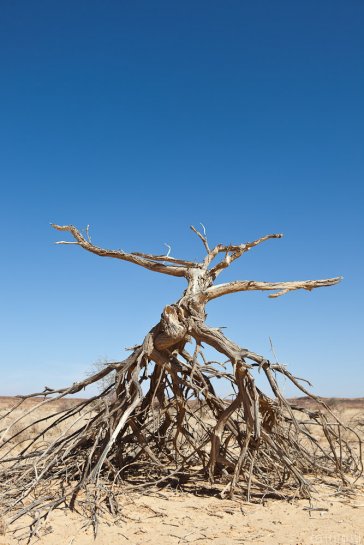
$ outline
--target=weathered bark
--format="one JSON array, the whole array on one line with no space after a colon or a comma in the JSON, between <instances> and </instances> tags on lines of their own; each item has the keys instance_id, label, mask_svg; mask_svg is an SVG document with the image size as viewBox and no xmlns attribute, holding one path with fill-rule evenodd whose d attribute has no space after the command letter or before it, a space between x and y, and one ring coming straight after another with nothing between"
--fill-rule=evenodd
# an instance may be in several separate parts
<instances>
[{"instance_id":1,"label":"weathered bark","mask_svg":"<svg viewBox=\"0 0 364 545\"><path fill-rule=\"evenodd\" d=\"M358 473L362 471L361 454L356 454L346 436L347 431L320 400L311 394L281 364L276 364L228 339L220 330L207 325L205 307L210 300L231 293L250 290L275 291L270 297L276 297L297 289L309 290L337 284L342 278L288 282L239 281L213 285L216 278L232 263L252 248L270 239L281 238L281 234L272 234L244 244L227 246L220 244L211 249L205 233L192 229L202 241L206 254L201 262L137 252L129 253L119 250L107 250L93 245L87 229L86 238L75 227L52 225L56 230L71 233L74 241L61 241L57 244L75 244L96 255L120 259L159 273L186 278L187 286L180 300L164 307L160 319L126 360L106 366L104 370L66 389L57 390L47 389L31 396L44 396L46 402L75 393L116 371L115 381L100 394L54 416L50 424L15 454L13 449L22 447L21 432L11 433L11 427L3 432L0 445L0 500L8 512L15 512L13 520L25 514L35 514L37 525L54 507L70 499L73 506L79 493L87 496L89 515L95 525L101 496L116 510L113 490L106 483L134 481L140 471L155 473L155 483L196 475L196 465L210 481L229 481L221 493L246 493L249 500L252 492L284 496L283 485L289 490L295 482L302 494L309 494L310 485L305 475L310 473L337 475L347 483L346 472ZM289 403L281 393L274 374L283 374L304 393L315 399L324 410L313 412ZM232 365L232 372L205 360L202 345L213 347ZM216 379L222 379L233 386L234 398L229 401L218 396L212 383ZM272 400L256 387L253 375L255 368L264 373L273 394ZM58 494L50 498L47 491L39 492L44 485L54 481L62 483ZM323 428L328 444L323 448L313 433L313 425ZM43 438L58 426L60 435L44 446ZM196 346L191 355L185 346L192 341ZM143 394L143 383L147 384L147 391ZM47 417L34 423L47 422Z\"/></svg>"}]
</instances>

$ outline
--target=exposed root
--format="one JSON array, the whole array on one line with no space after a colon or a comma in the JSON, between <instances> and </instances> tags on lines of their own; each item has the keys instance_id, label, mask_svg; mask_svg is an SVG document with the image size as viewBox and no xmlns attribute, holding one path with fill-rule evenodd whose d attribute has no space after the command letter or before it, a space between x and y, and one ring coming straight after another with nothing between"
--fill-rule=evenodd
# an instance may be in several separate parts
<instances>
[{"instance_id":1,"label":"exposed root","mask_svg":"<svg viewBox=\"0 0 364 545\"><path fill-rule=\"evenodd\" d=\"M218 329L207 326L205 308L210 300L231 293L252 290L269 290L276 297L298 289L311 290L340 283L342 277L288 282L240 281L214 285L216 278L232 263L251 249L268 240L282 238L280 234L267 235L252 242L236 245L218 245L211 249L203 226L203 234L194 229L207 253L202 262L194 262L167 256L104 249L92 244L87 230L87 239L75 227L53 225L56 230L70 233L75 242L63 241L59 244L75 244L94 254L129 262L155 272L185 278L188 286L179 301L165 307L160 320L126 360L108 365L97 373L67 388L54 390L47 387L42 391L19 399L19 403L1 418L0 443L0 513L14 523L24 516L30 537L38 535L41 524L54 508L65 505L86 515L96 533L99 517L107 509L114 515L118 512L117 492L167 484L182 484L199 479L209 479L221 496L242 496L250 500L254 495L284 498L296 494L309 496L315 479L333 477L347 487L363 473L360 437L340 421L320 399L314 396L282 365L272 364L263 357L231 341ZM103 381L108 375L112 380L102 393L51 413L43 410L57 406L55 402ZM290 402L282 395L277 379L281 375L317 403L317 410L310 410ZM226 360L223 364L206 361L201 343L216 349ZM265 376L270 396L264 393L255 385L254 374L257 370ZM220 396L214 387L217 380L230 389L232 397ZM25 400L35 397L42 401L27 411L22 411ZM186 348L190 342L196 343L192 354ZM39 414L29 423L30 414Z\"/></svg>"},{"instance_id":2,"label":"exposed root","mask_svg":"<svg viewBox=\"0 0 364 545\"><path fill-rule=\"evenodd\" d=\"M241 363L232 365L230 373L225 366L206 362L197 344L194 354L174 352L168 355L154 350L149 355L141 345L124 362L110 364L102 371L67 389L47 390L35 396L43 398L36 408L61 398L67 393L77 392L116 370L115 382L98 395L32 421L31 426L41 426L41 430L30 439L21 439L30 423L19 430L19 422L28 421L30 411L26 411L12 421L17 423L16 432L12 434L12 424L4 430L0 452L0 499L4 515L10 516L10 524L26 515L31 516L30 535L37 535L40 523L55 508L63 504L76 508L88 517L96 531L98 518L106 508L113 514L118 511L116 489L131 490L149 486L161 486L165 483L184 483L191 479L208 479L220 486L222 496L240 495L249 499L256 494L272 494L280 498L295 493L309 497L316 476L335 476L345 485L350 484L347 475L358 476L362 473L361 445L359 437L340 422L323 402L306 391L283 366L264 361L263 365L253 362L251 366L264 371L274 395L272 399L261 392L255 385L252 371ZM321 410L308 410L288 402L281 393L275 375L283 374L301 390L316 401ZM213 384L216 378L231 383L236 393L232 400L222 399L215 391ZM18 415L19 403L11 410Z\"/></svg>"}]
</instances>

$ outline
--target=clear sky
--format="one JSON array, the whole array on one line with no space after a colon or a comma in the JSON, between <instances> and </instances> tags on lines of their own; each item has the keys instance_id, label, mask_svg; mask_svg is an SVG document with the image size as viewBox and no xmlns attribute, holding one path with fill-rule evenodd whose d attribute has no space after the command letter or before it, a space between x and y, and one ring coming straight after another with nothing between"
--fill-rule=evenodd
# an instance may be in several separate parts
<instances>
[{"instance_id":1,"label":"clear sky","mask_svg":"<svg viewBox=\"0 0 364 545\"><path fill-rule=\"evenodd\" d=\"M251 279L270 281L323 278L344 275L341 285L272 299L258 292L233 294L208 305L208 323L227 327L226 334L242 345L271 358L269 336L279 360L295 373L310 379L320 395L363 396L363 268L364 4L361 0L198 1L46 0L4 0L0 9L0 165L1 199L0 339L1 395L24 393L48 386L62 386L83 377L98 358L122 359L125 347L138 343L158 320L164 305L177 300L185 286L183 280L151 273L127 263L99 258L72 246L57 246L52 243L64 237L50 229L49 222L90 226L93 242L102 246L161 253L169 242L174 257L199 258L203 248L188 226L205 224L211 243L247 242L267 233L282 232L286 237L259 246L234 265L220 280Z\"/></svg>"}]
</instances>

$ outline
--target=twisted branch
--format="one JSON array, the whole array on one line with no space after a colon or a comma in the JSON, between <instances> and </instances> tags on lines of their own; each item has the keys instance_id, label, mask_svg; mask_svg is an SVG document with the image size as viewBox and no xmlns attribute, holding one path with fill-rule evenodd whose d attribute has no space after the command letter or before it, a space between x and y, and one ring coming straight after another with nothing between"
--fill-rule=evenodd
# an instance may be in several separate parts
<instances>
[{"instance_id":1,"label":"twisted branch","mask_svg":"<svg viewBox=\"0 0 364 545\"><path fill-rule=\"evenodd\" d=\"M165 256L154 256L150 254L130 253L125 252L122 250L111 250L98 247L94 245L89 241L84 238L77 228L71 225L59 226L61 225L52 224L53 228L59 231L63 231L70 232L76 241L71 244L76 244L90 252L103 257L115 258L135 264L152 271L174 276L181 277L186 276L187 268L191 266L191 262L185 262L182 260L178 260ZM183 266L165 265L159 261L163 261L171 263L178 263ZM55 244L70 244L66 241L60 241Z\"/></svg>"},{"instance_id":2,"label":"twisted branch","mask_svg":"<svg viewBox=\"0 0 364 545\"><path fill-rule=\"evenodd\" d=\"M340 276L332 278L319 280L310 280L286 282L270 282L248 281L237 281L216 285L211 287L206 290L207 301L232 293L235 293L243 291L270 291L281 290L276 293L269 295L270 298L275 298L283 295L291 291L302 289L309 291L311 291L316 288L332 286L339 283L344 278Z\"/></svg>"}]
</instances>

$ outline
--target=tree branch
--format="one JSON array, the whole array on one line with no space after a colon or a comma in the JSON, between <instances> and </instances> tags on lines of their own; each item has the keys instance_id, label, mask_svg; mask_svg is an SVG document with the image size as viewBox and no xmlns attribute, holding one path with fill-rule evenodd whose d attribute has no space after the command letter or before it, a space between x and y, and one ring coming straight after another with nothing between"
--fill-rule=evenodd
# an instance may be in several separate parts
<instances>
[{"instance_id":1,"label":"tree branch","mask_svg":"<svg viewBox=\"0 0 364 545\"><path fill-rule=\"evenodd\" d=\"M200 232L193 226L191 225L190 227L193 232L200 238L208 254L212 251L210 250L206 236L206 232L204 226L201 224L203 226L204 230L204 235Z\"/></svg>"},{"instance_id":2,"label":"tree branch","mask_svg":"<svg viewBox=\"0 0 364 545\"><path fill-rule=\"evenodd\" d=\"M144 258L148 260L166 262L173 264L180 264L185 267L192 268L198 268L201 264L194 262L190 261L176 258L166 255L159 255L147 254L140 252L132 252L131 255Z\"/></svg>"},{"instance_id":3,"label":"tree branch","mask_svg":"<svg viewBox=\"0 0 364 545\"><path fill-rule=\"evenodd\" d=\"M257 290L258 291L267 291L281 290L276 293L269 295L271 298L280 296L294 290L303 289L310 291L316 288L330 286L337 284L341 281L343 277L329 278L331 279L298 281L286 282L275 282L271 283L267 282L251 281L235 281L210 287L206 291L207 300L209 301L227 294L243 291Z\"/></svg>"},{"instance_id":4,"label":"tree branch","mask_svg":"<svg viewBox=\"0 0 364 545\"><path fill-rule=\"evenodd\" d=\"M54 224L51 224L56 230L69 232L73 236L75 240L74 244L77 244L86 250L99 256L115 258L133 263L149 270L169 275L180 277L186 276L187 272L187 267L191 266L189 262L184 263L183 266L165 265L159 262L161 260L161 256L153 256L149 254L126 253L122 250L111 250L98 247L94 245L89 241L84 238L77 228L71 225L62 226ZM172 258L168 258L165 256L163 260L172 263L180 263L180 260L175 260ZM59 241L58 244L69 244L69 242L63 241Z\"/></svg>"},{"instance_id":5,"label":"tree branch","mask_svg":"<svg viewBox=\"0 0 364 545\"><path fill-rule=\"evenodd\" d=\"M228 245L228 246L220 244L213 248L205 259L205 262L207 266L212 262L219 253L226 253L225 258L221 261L214 267L211 270L211 272L215 277L222 272L223 269L227 268L230 264L252 248L270 239L282 238L284 234L269 234L253 241L238 245Z\"/></svg>"}]
</instances>

